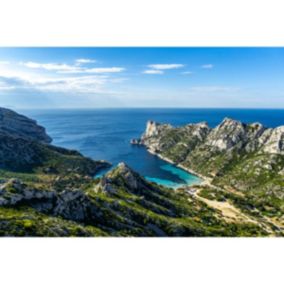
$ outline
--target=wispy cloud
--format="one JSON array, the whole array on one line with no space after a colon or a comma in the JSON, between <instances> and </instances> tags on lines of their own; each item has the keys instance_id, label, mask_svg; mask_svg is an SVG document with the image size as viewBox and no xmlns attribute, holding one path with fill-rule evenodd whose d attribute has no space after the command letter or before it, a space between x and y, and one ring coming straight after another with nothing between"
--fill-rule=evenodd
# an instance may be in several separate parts
<instances>
[{"instance_id":1,"label":"wispy cloud","mask_svg":"<svg viewBox=\"0 0 284 284\"><path fill-rule=\"evenodd\" d=\"M145 74L164 74L164 71L158 70L146 70L141 73Z\"/></svg>"},{"instance_id":2,"label":"wispy cloud","mask_svg":"<svg viewBox=\"0 0 284 284\"><path fill-rule=\"evenodd\" d=\"M81 59L76 59L75 61L76 65L88 64L92 63L96 63L97 61L93 59L79 58Z\"/></svg>"},{"instance_id":3,"label":"wispy cloud","mask_svg":"<svg viewBox=\"0 0 284 284\"><path fill-rule=\"evenodd\" d=\"M212 64L205 64L200 67L203 69L211 69L215 66Z\"/></svg>"},{"instance_id":4,"label":"wispy cloud","mask_svg":"<svg viewBox=\"0 0 284 284\"><path fill-rule=\"evenodd\" d=\"M78 65L71 65L63 63L42 63L34 62L28 61L30 62L20 62L20 65L33 69L41 69L49 71L54 71L58 73L80 74L84 74L84 73L88 74L95 73L93 74L110 73L117 73L121 72L125 70L125 68L121 67L108 67L92 68L88 68L82 67ZM82 58L81 61L83 60ZM86 60L88 59L83 59Z\"/></svg>"},{"instance_id":5,"label":"wispy cloud","mask_svg":"<svg viewBox=\"0 0 284 284\"><path fill-rule=\"evenodd\" d=\"M20 65L24 66L28 68L37 69L42 69L50 71L74 71L78 69L79 69L79 67L66 64L62 63L41 63L29 61L30 62L20 62Z\"/></svg>"},{"instance_id":6,"label":"wispy cloud","mask_svg":"<svg viewBox=\"0 0 284 284\"><path fill-rule=\"evenodd\" d=\"M152 64L147 66L149 67L149 68L157 70L166 70L175 69L182 68L186 65L182 64Z\"/></svg>"},{"instance_id":7,"label":"wispy cloud","mask_svg":"<svg viewBox=\"0 0 284 284\"><path fill-rule=\"evenodd\" d=\"M53 78L55 77L43 77L45 76L37 77L8 77L0 75L0 90L12 90L12 89L20 91L22 90L39 91L43 92L70 93L91 93L102 92L104 87L108 85L113 83L115 84L123 82L128 78L112 78L106 75L89 75L85 76L65 77Z\"/></svg>"},{"instance_id":8,"label":"wispy cloud","mask_svg":"<svg viewBox=\"0 0 284 284\"><path fill-rule=\"evenodd\" d=\"M61 73L71 73L75 74L75 73L79 74L83 74L85 73L89 74L92 73L96 74L111 73L119 73L125 70L125 68L121 67L103 67L99 68L83 68L72 70L63 70L58 72Z\"/></svg>"}]
</instances>

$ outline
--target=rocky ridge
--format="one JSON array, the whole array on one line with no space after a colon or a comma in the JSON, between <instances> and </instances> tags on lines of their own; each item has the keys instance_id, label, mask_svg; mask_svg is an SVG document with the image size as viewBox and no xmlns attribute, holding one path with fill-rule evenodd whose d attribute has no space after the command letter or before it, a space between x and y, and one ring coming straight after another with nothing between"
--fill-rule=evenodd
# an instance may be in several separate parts
<instances>
[{"instance_id":1,"label":"rocky ridge","mask_svg":"<svg viewBox=\"0 0 284 284\"><path fill-rule=\"evenodd\" d=\"M176 139L176 142L180 143L183 138L191 138L195 137L199 140L199 145L203 143L208 146L220 151L227 151L235 147L250 152L257 150L272 154L284 154L284 126L280 126L275 128L265 128L262 124L258 123L245 124L239 121L228 118L225 118L219 125L212 129L204 122L193 124L189 124L183 127L175 128L168 124L162 124L152 121L147 121L146 129L144 133L138 141L153 150L162 151L164 147L169 147L169 145L165 145L163 139L164 137ZM187 137L181 137L184 132ZM174 137L170 136L172 133Z\"/></svg>"}]
</instances>

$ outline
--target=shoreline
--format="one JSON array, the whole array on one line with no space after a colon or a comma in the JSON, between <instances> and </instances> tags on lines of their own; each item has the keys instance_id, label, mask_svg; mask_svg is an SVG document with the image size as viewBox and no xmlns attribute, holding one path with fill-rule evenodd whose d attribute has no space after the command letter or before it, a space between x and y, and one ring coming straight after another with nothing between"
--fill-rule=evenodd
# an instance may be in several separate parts
<instances>
[{"instance_id":1,"label":"shoreline","mask_svg":"<svg viewBox=\"0 0 284 284\"><path fill-rule=\"evenodd\" d=\"M160 154L155 152L149 148L144 145L143 145L147 150L150 154L154 155L167 162L181 169L182 169L187 172L198 177L202 180L198 185L206 185L214 187L211 183L212 179L208 177L206 177L180 164L177 164L170 159ZM194 185L193 183L192 187Z\"/></svg>"}]
</instances>

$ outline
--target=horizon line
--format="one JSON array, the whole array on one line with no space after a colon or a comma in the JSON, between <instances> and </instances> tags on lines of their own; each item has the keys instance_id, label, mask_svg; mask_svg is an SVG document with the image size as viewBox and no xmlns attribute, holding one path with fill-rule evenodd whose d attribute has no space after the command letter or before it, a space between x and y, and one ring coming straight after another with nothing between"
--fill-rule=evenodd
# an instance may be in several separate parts
<instances>
[{"instance_id":1,"label":"horizon line","mask_svg":"<svg viewBox=\"0 0 284 284\"><path fill-rule=\"evenodd\" d=\"M81 107L83 108L77 107L62 107L36 108L38 107L28 108L23 107L3 106L5 107L0 106L2 108L12 109L25 110L94 110L115 109L174 109L204 109L218 109L222 110L222 109L226 110L226 109L247 110L284 110L284 107L232 107Z\"/></svg>"}]
</instances>

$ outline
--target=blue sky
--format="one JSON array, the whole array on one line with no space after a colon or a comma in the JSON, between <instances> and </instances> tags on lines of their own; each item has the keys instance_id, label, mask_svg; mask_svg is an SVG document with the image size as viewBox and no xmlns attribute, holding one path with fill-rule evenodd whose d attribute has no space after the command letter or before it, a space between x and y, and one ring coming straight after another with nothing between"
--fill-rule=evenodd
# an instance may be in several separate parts
<instances>
[{"instance_id":1,"label":"blue sky","mask_svg":"<svg viewBox=\"0 0 284 284\"><path fill-rule=\"evenodd\" d=\"M0 48L0 105L12 108L86 108L109 107L186 107L275 108L284 108L284 48Z\"/></svg>"}]
</instances>

